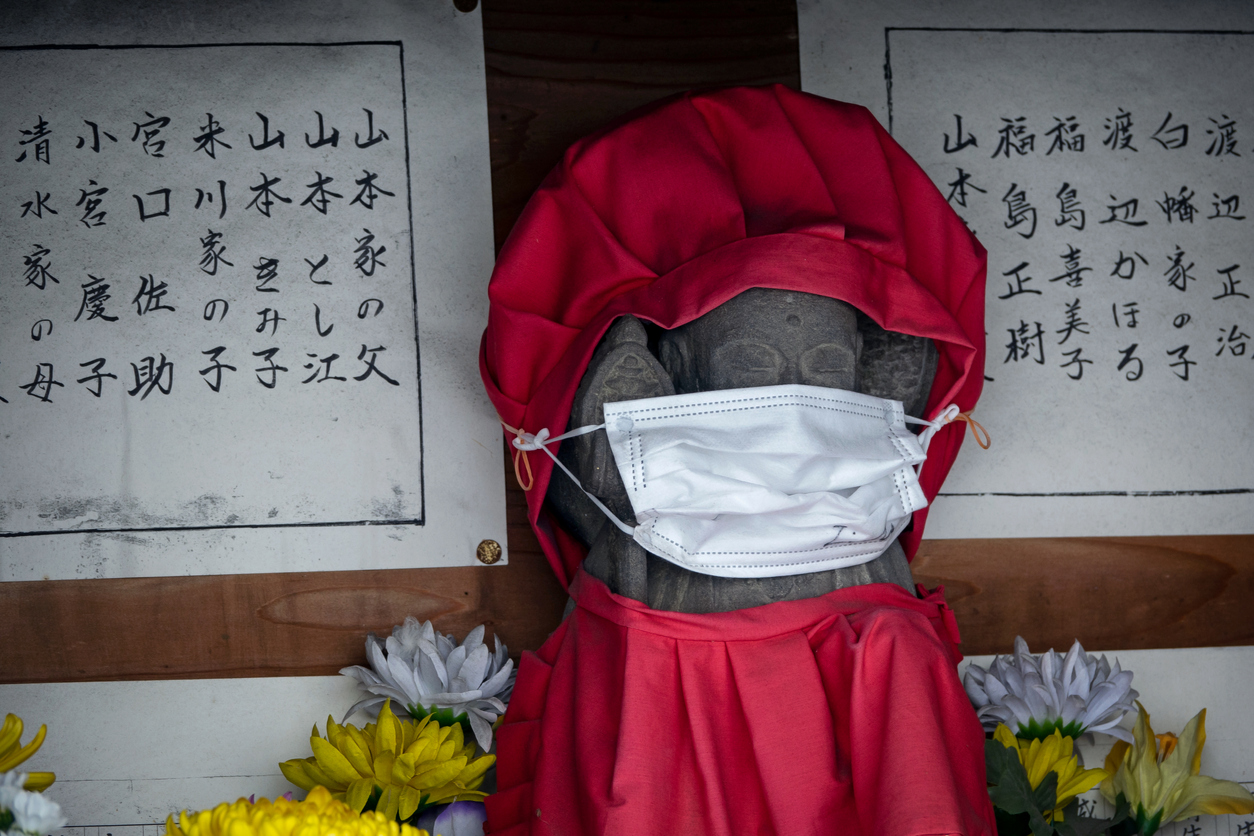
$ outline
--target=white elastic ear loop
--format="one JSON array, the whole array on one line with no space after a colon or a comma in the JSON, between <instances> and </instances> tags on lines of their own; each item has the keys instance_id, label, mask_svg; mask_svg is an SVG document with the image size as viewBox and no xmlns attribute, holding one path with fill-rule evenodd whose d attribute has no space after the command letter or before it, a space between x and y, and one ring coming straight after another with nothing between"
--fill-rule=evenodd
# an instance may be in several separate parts
<instances>
[{"instance_id":1,"label":"white elastic ear loop","mask_svg":"<svg viewBox=\"0 0 1254 836\"><path fill-rule=\"evenodd\" d=\"M931 440L939 430L956 419L960 411L958 405L950 403L932 422L907 416L904 421L925 427L918 437L919 443L925 454L928 450Z\"/></svg>"},{"instance_id":2,"label":"white elastic ear loop","mask_svg":"<svg viewBox=\"0 0 1254 836\"><path fill-rule=\"evenodd\" d=\"M981 448L986 449L990 446L991 440L986 430L967 413L962 413L956 404L950 403L932 422L907 416L903 419L907 422L926 427L919 435L918 440L923 452L927 453L932 438L946 425L956 420L961 420L967 423L971 428L972 434ZM916 466L916 477L921 474L924 462Z\"/></svg>"},{"instance_id":3,"label":"white elastic ear loop","mask_svg":"<svg viewBox=\"0 0 1254 836\"><path fill-rule=\"evenodd\" d=\"M585 426L551 438L546 427L534 434L522 432L511 442L515 448L524 452L541 450L547 454L553 461L620 530L629 536L633 536L635 528L622 521L605 505L595 496L586 490L578 479L547 447L549 443L590 433L604 428L605 424Z\"/></svg>"}]
</instances>

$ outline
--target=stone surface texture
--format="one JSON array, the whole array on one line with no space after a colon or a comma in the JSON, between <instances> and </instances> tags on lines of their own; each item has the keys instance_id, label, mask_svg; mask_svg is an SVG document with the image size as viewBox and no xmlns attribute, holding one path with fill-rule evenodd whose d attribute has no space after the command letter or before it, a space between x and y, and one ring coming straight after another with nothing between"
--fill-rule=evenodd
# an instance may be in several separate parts
<instances>
[{"instance_id":1,"label":"stone surface texture","mask_svg":"<svg viewBox=\"0 0 1254 836\"><path fill-rule=\"evenodd\" d=\"M909 415L923 414L938 358L931 340L886 331L845 302L812 294L756 287L739 295L689 323L669 331L650 327L633 317L622 317L610 328L595 353L575 395L568 428L602 423L604 403L683 393L795 383L857 391L902 401ZM546 499L561 522L590 548L583 567L617 593L660 609L695 613L720 612L821 595L836 589L868 583L891 582L915 591L905 553L896 541L882 556L861 565L815 573L760 579L723 578L693 572L651 554L612 524L568 478L555 471ZM562 442L557 457L579 478L584 487L630 525L636 522L603 429Z\"/></svg>"}]
</instances>

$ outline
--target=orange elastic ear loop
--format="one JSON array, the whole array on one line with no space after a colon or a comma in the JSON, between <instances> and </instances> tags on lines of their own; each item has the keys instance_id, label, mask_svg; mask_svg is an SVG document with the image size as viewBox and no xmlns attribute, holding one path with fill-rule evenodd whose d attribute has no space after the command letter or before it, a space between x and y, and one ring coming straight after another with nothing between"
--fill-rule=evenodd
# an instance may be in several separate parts
<instances>
[{"instance_id":1,"label":"orange elastic ear loop","mask_svg":"<svg viewBox=\"0 0 1254 836\"><path fill-rule=\"evenodd\" d=\"M970 411L963 413L959 413L954 420L961 420L966 422L969 426L977 444L983 449L988 449L991 444L991 437L985 428L978 422L971 417Z\"/></svg>"},{"instance_id":2,"label":"orange elastic ear loop","mask_svg":"<svg viewBox=\"0 0 1254 836\"><path fill-rule=\"evenodd\" d=\"M513 459L514 471L517 483L524 492L530 491L534 484L534 476L527 456L527 452L515 446ZM509 432L515 433L516 440L525 440L523 430L511 426L501 421L502 426ZM527 479L524 484L519 465L520 459L527 474Z\"/></svg>"}]
</instances>

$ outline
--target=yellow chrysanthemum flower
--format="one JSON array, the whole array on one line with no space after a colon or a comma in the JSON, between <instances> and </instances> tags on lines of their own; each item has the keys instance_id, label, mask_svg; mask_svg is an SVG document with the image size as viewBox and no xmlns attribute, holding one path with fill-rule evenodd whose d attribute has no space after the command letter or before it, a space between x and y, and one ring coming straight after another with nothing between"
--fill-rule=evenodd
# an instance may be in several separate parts
<instances>
[{"instance_id":1,"label":"yellow chrysanthemum flower","mask_svg":"<svg viewBox=\"0 0 1254 836\"><path fill-rule=\"evenodd\" d=\"M1112 774L1100 785L1103 796L1113 803L1121 794L1129 803L1139 834L1147 836L1156 832L1160 825L1202 814L1254 813L1254 797L1237 783L1200 775L1200 759L1205 740L1205 708L1190 720L1178 738L1171 733L1155 736L1145 708L1138 702L1138 717L1134 730L1134 745L1118 740L1106 759L1106 770Z\"/></svg>"},{"instance_id":2,"label":"yellow chrysanthemum flower","mask_svg":"<svg viewBox=\"0 0 1254 836\"><path fill-rule=\"evenodd\" d=\"M293 801L282 798L271 801L263 798L253 802L243 798L233 803L223 803L212 809L191 813L183 810L176 820L172 814L166 821L166 836L429 836L428 832L389 819L377 812L357 813L345 804L332 798L330 791L321 786L312 790L304 801Z\"/></svg>"},{"instance_id":3,"label":"yellow chrysanthemum flower","mask_svg":"<svg viewBox=\"0 0 1254 836\"><path fill-rule=\"evenodd\" d=\"M287 780L304 789L325 786L336 799L343 800L353 811L362 811L369 803L387 819L404 821L431 805L458 800L480 800L487 794L477 791L487 770L495 761L493 754L474 758L474 742L465 743L460 723L442 727L432 716L417 722L398 719L390 709L390 700L382 707L377 721L360 729L350 724L338 725L328 716L326 740L321 737L315 724L311 738L312 757L287 761L279 765Z\"/></svg>"},{"instance_id":4,"label":"yellow chrysanthemum flower","mask_svg":"<svg viewBox=\"0 0 1254 836\"><path fill-rule=\"evenodd\" d=\"M1062 820L1064 808L1077 796L1091 789L1109 775L1104 769L1081 769L1074 751L1073 738L1063 736L1058 729L1043 739L1019 740L1005 724L998 724L993 738L1007 748L1015 751L1024 767L1032 788L1036 789L1050 772L1058 774L1055 808L1051 811L1045 811L1046 820Z\"/></svg>"},{"instance_id":5,"label":"yellow chrysanthemum flower","mask_svg":"<svg viewBox=\"0 0 1254 836\"><path fill-rule=\"evenodd\" d=\"M44 741L47 731L46 725L42 725L32 740L25 746L19 745L24 726L21 718L14 714L8 713L0 730L0 773L10 771L33 755L41 746ZM41 792L55 781L55 772L29 772L24 786L25 790Z\"/></svg>"}]
</instances>

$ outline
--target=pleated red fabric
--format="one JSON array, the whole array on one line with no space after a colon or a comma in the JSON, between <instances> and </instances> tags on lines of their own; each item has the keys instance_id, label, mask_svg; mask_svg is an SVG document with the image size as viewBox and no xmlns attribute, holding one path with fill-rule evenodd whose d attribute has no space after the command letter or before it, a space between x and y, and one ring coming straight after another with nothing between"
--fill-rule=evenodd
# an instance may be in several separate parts
<instances>
[{"instance_id":1,"label":"pleated red fabric","mask_svg":"<svg viewBox=\"0 0 1254 836\"><path fill-rule=\"evenodd\" d=\"M525 654L498 741L498 792L487 799L490 833L595 836L632 833L917 835L994 833L984 781L981 728L955 674L957 628L939 592L916 599L897 586L877 584L737 612L701 615L661 612L617 596L578 569L586 550L542 510L553 465L546 455L530 457L529 518L557 575L578 605L537 654ZM681 326L752 286L804 291L846 300L890 330L932 338L941 358L924 418L955 402L964 412L975 406L983 381L985 252L920 169L864 109L775 86L681 95L575 144L533 196L503 248L489 287L490 311L479 358L486 388L503 422L528 431L563 432L576 389L598 341L616 318L630 313L665 328ZM935 496L964 438L961 425L944 428L932 441L920 482L929 501ZM912 557L927 517L924 509L901 540Z\"/></svg>"},{"instance_id":2,"label":"pleated red fabric","mask_svg":"<svg viewBox=\"0 0 1254 836\"><path fill-rule=\"evenodd\" d=\"M577 607L537 654L525 653L509 712L497 735L499 792L487 799L492 834L698 834L718 836L993 834L983 766L983 731L954 672L958 629L939 592L916 598L894 584L876 584L839 590L820 597L710 615L663 612L615 595L596 579L580 572L570 588Z\"/></svg>"}]
</instances>

